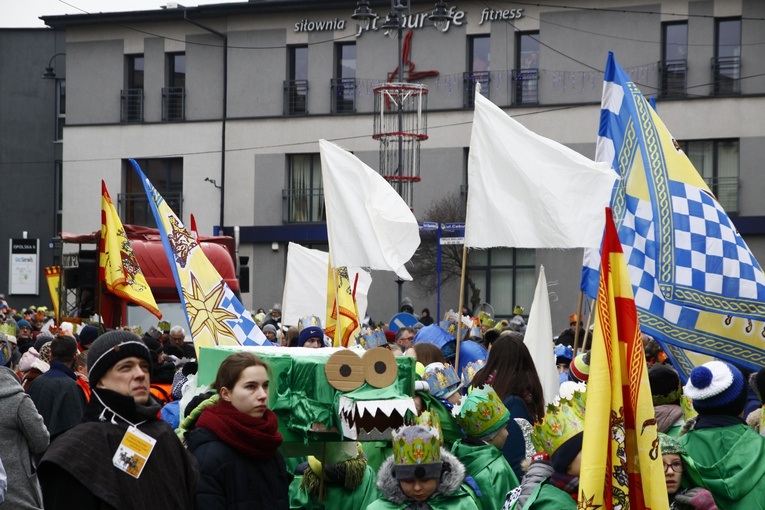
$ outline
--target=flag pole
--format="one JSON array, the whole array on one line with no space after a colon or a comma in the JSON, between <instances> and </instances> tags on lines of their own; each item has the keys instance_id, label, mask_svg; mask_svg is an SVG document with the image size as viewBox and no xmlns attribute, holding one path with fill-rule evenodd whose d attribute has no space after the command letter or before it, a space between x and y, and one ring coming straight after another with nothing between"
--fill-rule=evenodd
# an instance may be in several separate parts
<instances>
[{"instance_id":1,"label":"flag pole","mask_svg":"<svg viewBox=\"0 0 765 510\"><path fill-rule=\"evenodd\" d=\"M575 334L573 350L573 355L575 356L577 355L577 351L579 344L579 322L581 315L583 306L584 292L585 291L581 290L580 291L578 302Z\"/></svg>"},{"instance_id":2,"label":"flag pole","mask_svg":"<svg viewBox=\"0 0 765 510\"><path fill-rule=\"evenodd\" d=\"M591 307L590 312L586 325L583 342L582 347L582 352L586 352L588 345L588 335L589 329L593 319L595 310L597 306L597 301L593 299L593 304Z\"/></svg>"},{"instance_id":3,"label":"flag pole","mask_svg":"<svg viewBox=\"0 0 765 510\"><path fill-rule=\"evenodd\" d=\"M467 247L464 243L463 245L462 262L461 274L460 289L458 314L458 321L456 331L456 343L455 366L455 370L458 370L459 364L459 356L461 339L462 317L462 311L464 300L465 279L466 271Z\"/></svg>"}]
</instances>

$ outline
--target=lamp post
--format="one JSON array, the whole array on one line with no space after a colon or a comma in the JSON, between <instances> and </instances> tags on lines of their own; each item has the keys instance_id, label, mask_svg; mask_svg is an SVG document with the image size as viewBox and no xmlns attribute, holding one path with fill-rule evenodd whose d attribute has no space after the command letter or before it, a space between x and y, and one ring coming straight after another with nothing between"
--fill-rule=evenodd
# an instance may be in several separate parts
<instances>
[{"instance_id":1,"label":"lamp post","mask_svg":"<svg viewBox=\"0 0 765 510\"><path fill-rule=\"evenodd\" d=\"M381 140L381 165L380 172L387 180L396 182L395 188L411 209L413 200L412 184L419 179L417 173L419 154L419 141L428 138L424 131L419 130L419 123L415 129L404 129L404 102L409 98L417 96L421 101L423 90L427 94L427 89L421 85L405 85L403 53L403 34L410 11L410 0L391 0L389 13L380 28L386 30L391 37L396 37L398 42L397 70L396 83L381 87L385 92L380 91L380 131L376 130L375 137ZM428 18L439 31L444 32L453 18L445 1L439 0ZM363 30L368 30L372 21L379 16L372 11L369 0L358 0L356 9L351 18L359 22ZM396 126L394 130L384 128L382 119L384 110L382 97L384 93L386 102L392 99L396 101ZM395 143L397 151L397 166L393 172L386 172L383 163L383 153L388 147L388 140ZM404 161L405 136L409 147L416 143L416 161L405 168ZM402 300L402 291L403 281L399 277L396 281L398 288L398 305ZM418 87L419 94L410 94L413 87ZM421 115L422 109L418 108Z\"/></svg>"},{"instance_id":2,"label":"lamp post","mask_svg":"<svg viewBox=\"0 0 765 510\"><path fill-rule=\"evenodd\" d=\"M45 71L41 78L46 79L56 79L57 77L53 64L54 59L59 56L64 56L65 54L64 52L60 52L53 55L50 59L48 65L45 69Z\"/></svg>"}]
</instances>

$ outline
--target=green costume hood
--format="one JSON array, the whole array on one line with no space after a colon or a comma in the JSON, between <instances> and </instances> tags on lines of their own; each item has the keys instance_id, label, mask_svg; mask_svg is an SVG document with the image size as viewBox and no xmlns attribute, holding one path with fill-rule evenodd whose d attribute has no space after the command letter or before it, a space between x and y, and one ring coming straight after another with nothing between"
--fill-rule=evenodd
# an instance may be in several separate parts
<instances>
[{"instance_id":1,"label":"green costume hood","mask_svg":"<svg viewBox=\"0 0 765 510\"><path fill-rule=\"evenodd\" d=\"M686 465L684 477L690 479L693 485L706 488L712 493L720 509L740 508L744 509L753 508L752 503L765 501L765 439L744 423L731 426L693 430L678 439L688 453L682 457Z\"/></svg>"}]
</instances>

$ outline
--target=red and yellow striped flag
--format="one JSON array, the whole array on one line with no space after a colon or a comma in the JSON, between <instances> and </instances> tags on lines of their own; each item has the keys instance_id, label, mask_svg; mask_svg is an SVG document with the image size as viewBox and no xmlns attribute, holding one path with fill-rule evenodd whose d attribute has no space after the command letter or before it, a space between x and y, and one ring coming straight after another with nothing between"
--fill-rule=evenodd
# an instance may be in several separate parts
<instances>
[{"instance_id":1,"label":"red and yellow striped flag","mask_svg":"<svg viewBox=\"0 0 765 510\"><path fill-rule=\"evenodd\" d=\"M59 313L60 295L59 288L60 284L61 266L50 266L44 268L45 270L46 278L50 295L52 301L56 319L56 323L59 323L60 317Z\"/></svg>"},{"instance_id":2,"label":"red and yellow striped flag","mask_svg":"<svg viewBox=\"0 0 765 510\"><path fill-rule=\"evenodd\" d=\"M162 315L157 305L150 288L140 268L117 212L112 202L104 181L102 181L102 225L100 245L99 279L104 281L109 292L141 306L156 316L161 319Z\"/></svg>"},{"instance_id":3,"label":"red and yellow striped flag","mask_svg":"<svg viewBox=\"0 0 765 510\"><path fill-rule=\"evenodd\" d=\"M333 347L348 347L354 345L360 333L360 328L356 303L348 273L347 266L333 269L330 262L328 266L327 309L325 335L333 339Z\"/></svg>"},{"instance_id":4,"label":"red and yellow striped flag","mask_svg":"<svg viewBox=\"0 0 765 510\"><path fill-rule=\"evenodd\" d=\"M669 508L667 492L645 359L634 299L623 251L612 217L611 210L606 208L606 226L601 253L601 269L589 375L580 478L578 508L608 510L618 508L661 510Z\"/></svg>"}]
</instances>

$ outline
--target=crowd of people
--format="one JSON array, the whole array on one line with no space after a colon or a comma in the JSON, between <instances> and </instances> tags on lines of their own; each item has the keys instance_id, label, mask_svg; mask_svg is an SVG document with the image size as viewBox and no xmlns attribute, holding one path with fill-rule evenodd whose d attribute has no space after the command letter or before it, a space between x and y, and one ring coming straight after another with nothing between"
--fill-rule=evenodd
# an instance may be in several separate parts
<instances>
[{"instance_id":1,"label":"crowd of people","mask_svg":"<svg viewBox=\"0 0 765 510\"><path fill-rule=\"evenodd\" d=\"M523 310L502 322L485 313L437 322L426 309L417 317L409 299L399 310L417 318L413 326L364 330L359 342L414 358L416 410L376 453L365 444L347 441L317 457L284 457L278 417L269 406L269 390L273 376L270 364L251 352L234 352L219 365L213 385L181 408L180 399L197 388L187 382L197 370L195 345L182 326L161 323L145 332L122 329L107 331L97 325L56 323L48 309L29 309L17 314L4 305L0 336L0 499L10 509L335 509L560 510L582 508L577 503L590 356L591 336L576 313L570 317L570 328L550 340L550 353L558 365L560 393L554 403L546 404L535 362L525 344ZM666 484L668 506L673 509L765 509L765 415L761 409L765 388L765 369L755 373L719 360L695 367L685 385L656 341L645 335L644 344ZM325 348L332 345L317 317L307 317L291 328L281 323L281 309L277 306L253 316L266 337L280 348ZM457 327L465 340L457 347L453 333Z\"/></svg>"}]
</instances>

